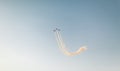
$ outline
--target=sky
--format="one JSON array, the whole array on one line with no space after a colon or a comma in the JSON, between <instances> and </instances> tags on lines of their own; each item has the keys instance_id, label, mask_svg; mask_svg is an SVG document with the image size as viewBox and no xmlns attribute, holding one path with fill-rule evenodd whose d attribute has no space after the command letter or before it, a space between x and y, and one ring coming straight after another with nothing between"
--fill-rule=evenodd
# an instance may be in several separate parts
<instances>
[{"instance_id":1,"label":"sky","mask_svg":"<svg viewBox=\"0 0 120 71\"><path fill-rule=\"evenodd\" d=\"M0 0L0 71L120 71L120 1L118 0ZM61 29L61 34L67 47L70 51L75 51L80 47L86 45L88 49L88 50L79 55L70 57L63 54L58 47L53 30L53 29L57 28Z\"/></svg>"}]
</instances>

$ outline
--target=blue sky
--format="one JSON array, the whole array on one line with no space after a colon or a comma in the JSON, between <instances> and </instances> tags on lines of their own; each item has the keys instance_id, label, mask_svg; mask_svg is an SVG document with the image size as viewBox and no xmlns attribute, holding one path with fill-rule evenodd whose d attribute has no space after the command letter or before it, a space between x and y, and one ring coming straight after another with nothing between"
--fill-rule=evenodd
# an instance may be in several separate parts
<instances>
[{"instance_id":1,"label":"blue sky","mask_svg":"<svg viewBox=\"0 0 120 71\"><path fill-rule=\"evenodd\" d=\"M28 0L20 0L7 0L3 1L1 0L0 3L0 43L0 70L3 71L114 71L120 71L120 30L120 1L118 0ZM71 51L75 51L77 49L81 46L86 45L88 46L88 50L77 56L71 57L66 56L60 51L56 42L54 32L53 34L52 30L57 27L61 29L61 33L66 45Z\"/></svg>"}]
</instances>

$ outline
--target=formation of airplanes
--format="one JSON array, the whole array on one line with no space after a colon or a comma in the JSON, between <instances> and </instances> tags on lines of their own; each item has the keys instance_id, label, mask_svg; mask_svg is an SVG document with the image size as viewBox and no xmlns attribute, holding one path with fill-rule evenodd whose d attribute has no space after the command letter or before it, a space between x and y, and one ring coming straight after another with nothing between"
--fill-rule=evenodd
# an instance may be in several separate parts
<instances>
[{"instance_id":1,"label":"formation of airplanes","mask_svg":"<svg viewBox=\"0 0 120 71\"><path fill-rule=\"evenodd\" d=\"M60 31L60 29L56 28L53 30L53 32Z\"/></svg>"}]
</instances>

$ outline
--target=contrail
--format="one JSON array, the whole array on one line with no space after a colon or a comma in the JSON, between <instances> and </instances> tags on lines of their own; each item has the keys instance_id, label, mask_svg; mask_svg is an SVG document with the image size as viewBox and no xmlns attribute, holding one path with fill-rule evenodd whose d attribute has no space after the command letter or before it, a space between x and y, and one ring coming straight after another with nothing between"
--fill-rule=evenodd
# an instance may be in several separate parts
<instances>
[{"instance_id":1,"label":"contrail","mask_svg":"<svg viewBox=\"0 0 120 71\"><path fill-rule=\"evenodd\" d=\"M54 30L57 42L59 47L63 52L65 55L72 56L77 55L86 50L87 49L86 46L80 47L77 51L73 52L71 52L67 51L66 47L64 43L61 35L59 31L60 31L60 30L56 28L55 30Z\"/></svg>"}]
</instances>

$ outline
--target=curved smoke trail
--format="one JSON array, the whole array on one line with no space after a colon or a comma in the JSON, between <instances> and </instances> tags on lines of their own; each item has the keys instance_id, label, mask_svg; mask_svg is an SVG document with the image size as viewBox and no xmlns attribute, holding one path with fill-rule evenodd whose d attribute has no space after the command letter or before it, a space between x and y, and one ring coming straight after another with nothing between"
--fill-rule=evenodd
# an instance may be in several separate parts
<instances>
[{"instance_id":1,"label":"curved smoke trail","mask_svg":"<svg viewBox=\"0 0 120 71\"><path fill-rule=\"evenodd\" d=\"M64 43L61 35L59 31L59 30L56 29L55 32L56 39L59 47L63 52L65 55L71 56L78 55L79 54L87 49L86 46L80 47L77 51L73 52L71 52L67 51L66 47Z\"/></svg>"}]
</instances>

